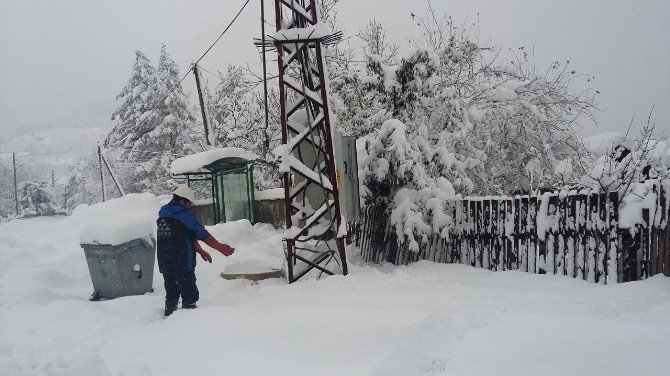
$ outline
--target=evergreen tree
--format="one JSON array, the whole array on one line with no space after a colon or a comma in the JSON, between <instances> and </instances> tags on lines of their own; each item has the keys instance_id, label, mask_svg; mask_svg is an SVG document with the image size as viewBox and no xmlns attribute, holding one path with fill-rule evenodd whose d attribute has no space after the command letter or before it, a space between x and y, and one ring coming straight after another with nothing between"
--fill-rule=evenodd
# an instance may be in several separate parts
<instances>
[{"instance_id":1,"label":"evergreen tree","mask_svg":"<svg viewBox=\"0 0 670 376\"><path fill-rule=\"evenodd\" d=\"M264 112L262 98L258 96L258 92L254 90L257 85L248 77L242 67L234 66L228 66L226 74L220 74L220 82L216 87L214 95L211 99L213 104L211 113L216 145L226 147L238 147L261 154L262 144L263 139L260 132L263 128L264 118Z\"/></svg>"},{"instance_id":2,"label":"evergreen tree","mask_svg":"<svg viewBox=\"0 0 670 376\"><path fill-rule=\"evenodd\" d=\"M31 181L21 183L19 187L19 205L22 215L27 216L46 216L55 214L57 207L53 193L49 187L47 181L42 179L36 179Z\"/></svg>"},{"instance_id":3,"label":"evergreen tree","mask_svg":"<svg viewBox=\"0 0 670 376\"><path fill-rule=\"evenodd\" d=\"M195 117L180 82L179 69L167 52L167 48L163 44L161 51L158 67L156 71L156 84L150 92L149 100L152 110L142 117L147 124L150 131L142 135L133 146L133 153L132 160L137 163L133 171L133 178L129 191L135 192L150 191L157 193L165 193L169 188L169 163L177 157L204 150L204 137L195 127Z\"/></svg>"},{"instance_id":4,"label":"evergreen tree","mask_svg":"<svg viewBox=\"0 0 670 376\"><path fill-rule=\"evenodd\" d=\"M14 204L13 199L14 192L13 181L13 172L11 168L7 165L6 165L2 159L0 159L0 218L5 217L13 213L14 208L13 205Z\"/></svg>"},{"instance_id":5,"label":"evergreen tree","mask_svg":"<svg viewBox=\"0 0 670 376\"><path fill-rule=\"evenodd\" d=\"M144 55L138 52L131 79L119 96L123 101L113 116L122 122L114 129L107 138L105 146L111 148L116 163L125 166L126 170L120 174L127 192L137 192L150 191L156 193L165 193L171 184L169 174L169 166L171 161L178 157L198 151L204 150L204 134L195 127L196 118L181 85L178 65L169 56L167 48L162 45L158 66L155 70Z\"/></svg>"},{"instance_id":6,"label":"evergreen tree","mask_svg":"<svg viewBox=\"0 0 670 376\"><path fill-rule=\"evenodd\" d=\"M155 69L151 64L147 57L140 51L135 52L136 59L132 69L131 77L120 93L116 97L120 104L118 108L112 113L112 120L116 120L118 123L107 136L104 142L104 146L118 155L124 155L128 154L128 150L132 149L135 143L145 134L151 130L150 126L147 122L143 122L143 115L147 113L151 107L150 98L152 90L155 90L156 80L156 74Z\"/></svg>"},{"instance_id":7,"label":"evergreen tree","mask_svg":"<svg viewBox=\"0 0 670 376\"><path fill-rule=\"evenodd\" d=\"M63 200L63 210L70 212L78 205L84 203L83 186L85 182L84 175L79 165L75 165L70 167L69 175L65 184L62 196Z\"/></svg>"}]
</instances>

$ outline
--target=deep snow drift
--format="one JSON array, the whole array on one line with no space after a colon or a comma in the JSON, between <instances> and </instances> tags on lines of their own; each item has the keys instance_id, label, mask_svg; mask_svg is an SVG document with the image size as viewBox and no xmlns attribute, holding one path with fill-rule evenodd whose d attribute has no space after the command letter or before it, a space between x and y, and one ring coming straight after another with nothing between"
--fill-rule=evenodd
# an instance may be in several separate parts
<instances>
[{"instance_id":1,"label":"deep snow drift","mask_svg":"<svg viewBox=\"0 0 670 376\"><path fill-rule=\"evenodd\" d=\"M281 233L268 226L253 226L243 221L217 226L210 231L238 249L229 259L213 252L214 264L198 263L197 273L201 297L198 310L179 310L167 319L162 319L163 290L161 274L155 271L154 293L99 302L88 302L92 287L79 237L82 228L110 208L134 208L121 200L78 210L68 218L18 220L0 224L0 375L449 375L668 375L670 370L670 278L659 276L640 282L602 286L568 278L513 272L491 272L460 265L447 265L422 262L406 267L351 265L351 275L303 281L290 285L276 279L255 284L243 280L227 281L218 276L221 271L238 264L281 261ZM151 196L143 196L146 205L137 205L132 217L153 216L160 203Z\"/></svg>"}]
</instances>

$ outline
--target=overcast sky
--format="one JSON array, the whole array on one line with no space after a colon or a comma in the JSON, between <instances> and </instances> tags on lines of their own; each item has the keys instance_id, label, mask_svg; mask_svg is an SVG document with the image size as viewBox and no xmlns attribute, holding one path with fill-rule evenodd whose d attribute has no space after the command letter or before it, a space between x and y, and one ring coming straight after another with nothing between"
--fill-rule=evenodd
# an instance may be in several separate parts
<instances>
[{"instance_id":1,"label":"overcast sky","mask_svg":"<svg viewBox=\"0 0 670 376\"><path fill-rule=\"evenodd\" d=\"M114 98L128 79L136 50L142 50L155 64L162 43L166 44L173 57L183 70L207 48L243 4L245 0L56 1L0 0L0 136L20 127L70 124L77 125L93 125L106 122L114 107ZM478 24L472 28L479 38L512 48L524 46L534 50L537 67L546 67L554 60L570 60L576 70L595 75L593 86L601 92L599 100L604 111L598 114L600 127L584 129L586 135L611 130L624 131L633 115L641 125L655 103L654 118L660 131L667 135L670 125L670 1L553 0L549 1L512 0L434 0L433 7L439 12L447 12L459 24ZM417 34L409 13L425 14L426 2L418 0L341 0L338 10L341 27L347 37L355 33L371 18L375 18L385 26L389 37L403 43ZM225 69L226 64L258 63L259 59L251 38L260 34L260 0L252 0L228 33L202 62L203 67L214 72ZM266 0L268 11L266 18L273 20L272 0ZM186 89L193 91L193 79L186 79Z\"/></svg>"}]
</instances>

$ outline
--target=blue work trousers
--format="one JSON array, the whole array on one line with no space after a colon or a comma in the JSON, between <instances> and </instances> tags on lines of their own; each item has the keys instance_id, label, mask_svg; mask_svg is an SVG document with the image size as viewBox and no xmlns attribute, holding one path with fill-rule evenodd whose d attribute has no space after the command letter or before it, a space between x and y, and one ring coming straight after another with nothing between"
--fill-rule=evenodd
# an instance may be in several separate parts
<instances>
[{"instance_id":1,"label":"blue work trousers","mask_svg":"<svg viewBox=\"0 0 670 376\"><path fill-rule=\"evenodd\" d=\"M175 301L175 305L180 296L182 300L182 307L187 307L195 304L199 299L199 292L196 283L196 279L194 271L184 271L182 272L171 272L163 273L164 283L166 294L166 302Z\"/></svg>"}]
</instances>

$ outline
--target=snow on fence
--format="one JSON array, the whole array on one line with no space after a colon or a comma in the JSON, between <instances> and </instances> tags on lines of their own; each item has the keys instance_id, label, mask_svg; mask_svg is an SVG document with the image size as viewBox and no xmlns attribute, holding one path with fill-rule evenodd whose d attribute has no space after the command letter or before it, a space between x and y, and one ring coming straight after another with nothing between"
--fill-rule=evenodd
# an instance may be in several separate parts
<instances>
[{"instance_id":1,"label":"snow on fence","mask_svg":"<svg viewBox=\"0 0 670 376\"><path fill-rule=\"evenodd\" d=\"M601 193L595 192L556 192L533 196L467 198L447 201L447 213L451 213L454 224L445 238L438 234L424 235L418 252L411 251L406 238L399 241L386 206L378 205L365 207L361 221L350 224L351 240L359 247L363 259L368 262L390 262L397 265L423 260L445 263L460 263L492 270L520 270L533 273L565 275L601 284L636 280L660 273L670 276L670 228L668 224L670 188L670 182L653 184L653 201L646 207L639 206L638 221L619 221L621 203L618 192ZM632 204L627 208L626 217L630 216Z\"/></svg>"}]
</instances>

